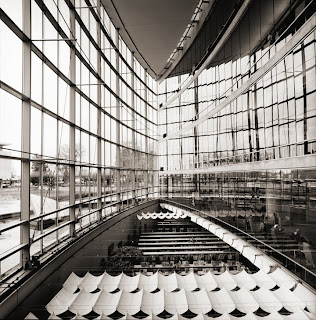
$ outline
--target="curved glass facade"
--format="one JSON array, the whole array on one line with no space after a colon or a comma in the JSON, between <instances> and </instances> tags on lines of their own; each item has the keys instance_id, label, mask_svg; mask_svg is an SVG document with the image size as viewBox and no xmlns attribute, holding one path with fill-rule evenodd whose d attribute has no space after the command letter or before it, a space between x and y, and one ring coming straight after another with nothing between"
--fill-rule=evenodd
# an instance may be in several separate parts
<instances>
[{"instance_id":1,"label":"curved glass facade","mask_svg":"<svg viewBox=\"0 0 316 320\"><path fill-rule=\"evenodd\" d=\"M250 55L246 49L251 39L253 25L241 22L239 27L234 32L222 55L217 56L218 65L210 64L183 93L178 92L195 73L188 74L167 79L159 86L160 105L164 106L159 112L159 133L163 136L159 145L159 157L161 197L177 198L178 201L196 206L205 212L245 228L247 217L253 217L253 226L247 231L258 231L261 222L267 221L271 224L279 223L284 226L297 223L314 225L316 218L316 172L315 168L316 136L316 71L315 48L316 38L314 17L308 20L313 13L308 7L301 6L295 13L294 19L283 18L288 24L280 24L279 29L275 18L275 32L263 37L260 44ZM263 11L260 16L267 15Z\"/></svg>"},{"instance_id":2,"label":"curved glass facade","mask_svg":"<svg viewBox=\"0 0 316 320\"><path fill-rule=\"evenodd\" d=\"M316 33L312 30L301 42L289 49L284 58L276 60L276 65L268 69L257 82L250 81L261 69L265 69L269 61L292 39L295 32L289 32L299 28L302 24L295 24L270 45L271 40L265 39L261 47L251 55L245 55L242 51L243 42L236 46L240 51L230 53L231 57L226 63L222 63L204 70L190 87L165 109L159 112L160 135L166 134L168 140L161 143L160 166L167 170L202 168L223 165L293 157L316 153L316 111L314 103L316 99L315 39ZM160 87L160 103L168 99L189 78L189 74L168 79ZM251 84L228 103L227 99L248 82ZM177 137L168 139L169 134L182 130ZM234 37L242 39L242 34L245 30L234 33Z\"/></svg>"},{"instance_id":3,"label":"curved glass facade","mask_svg":"<svg viewBox=\"0 0 316 320\"><path fill-rule=\"evenodd\" d=\"M158 197L158 174L156 169L157 111L156 83L134 57L115 28L100 1L92 1L93 5L89 6L83 1L52 0L48 1L1 1L1 15L0 78L1 82L0 97L0 195L1 233L6 241L1 244L0 253L1 272L2 276L25 264L31 255L43 253L66 238L74 235L94 223L116 214L140 201L144 201Z\"/></svg>"}]
</instances>

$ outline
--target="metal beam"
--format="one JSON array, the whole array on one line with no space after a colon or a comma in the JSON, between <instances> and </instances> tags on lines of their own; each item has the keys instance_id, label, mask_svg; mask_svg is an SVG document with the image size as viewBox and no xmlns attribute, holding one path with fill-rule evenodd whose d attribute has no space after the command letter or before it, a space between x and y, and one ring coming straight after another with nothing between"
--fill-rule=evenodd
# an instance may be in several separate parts
<instances>
[{"instance_id":1,"label":"metal beam","mask_svg":"<svg viewBox=\"0 0 316 320\"><path fill-rule=\"evenodd\" d=\"M56 39L31 39L32 42L39 42L54 41L77 41L77 39L73 38L75 39L65 38L60 38Z\"/></svg>"},{"instance_id":2,"label":"metal beam","mask_svg":"<svg viewBox=\"0 0 316 320\"><path fill-rule=\"evenodd\" d=\"M182 88L179 91L179 92L169 98L166 102L162 104L162 107L157 111L160 111L164 109L169 105L183 93L197 78L201 73L210 63L224 45L229 38L232 33L237 26L242 17L246 11L249 5L252 0L245 0L238 11L234 18L222 37L217 44L214 49L202 65L195 73L192 77L188 79L182 84Z\"/></svg>"},{"instance_id":3,"label":"metal beam","mask_svg":"<svg viewBox=\"0 0 316 320\"><path fill-rule=\"evenodd\" d=\"M99 11L99 7L97 6L83 6L81 7L73 7L76 9L87 9L94 8L98 8Z\"/></svg>"},{"instance_id":4,"label":"metal beam","mask_svg":"<svg viewBox=\"0 0 316 320\"><path fill-rule=\"evenodd\" d=\"M188 50L197 36L203 24L206 20L216 0L200 2L194 11L194 15L193 20L198 19L199 23L194 26L190 23L187 27L182 36L177 46L183 46L183 51L174 50L170 57L173 61L170 67L166 68L166 66L161 70L156 78L157 81L161 82L166 79Z\"/></svg>"},{"instance_id":5,"label":"metal beam","mask_svg":"<svg viewBox=\"0 0 316 320\"><path fill-rule=\"evenodd\" d=\"M160 175L191 174L208 174L218 172L242 172L261 171L283 169L300 169L315 168L316 160L316 154L307 154L309 155L300 156L289 158L283 158L271 160L260 161L243 163L226 165L220 166L214 166L203 168L188 169L178 170L167 170L160 173Z\"/></svg>"}]
</instances>

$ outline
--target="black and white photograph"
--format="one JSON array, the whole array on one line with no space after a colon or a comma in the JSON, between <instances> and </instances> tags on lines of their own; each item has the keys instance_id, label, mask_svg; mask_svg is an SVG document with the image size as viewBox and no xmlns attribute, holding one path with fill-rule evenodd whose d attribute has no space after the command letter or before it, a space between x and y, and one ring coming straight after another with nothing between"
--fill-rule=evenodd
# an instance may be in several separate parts
<instances>
[{"instance_id":1,"label":"black and white photograph","mask_svg":"<svg viewBox=\"0 0 316 320\"><path fill-rule=\"evenodd\" d=\"M0 320L56 320L60 319L163 320L316 320L316 0L0 0Z\"/></svg>"}]
</instances>

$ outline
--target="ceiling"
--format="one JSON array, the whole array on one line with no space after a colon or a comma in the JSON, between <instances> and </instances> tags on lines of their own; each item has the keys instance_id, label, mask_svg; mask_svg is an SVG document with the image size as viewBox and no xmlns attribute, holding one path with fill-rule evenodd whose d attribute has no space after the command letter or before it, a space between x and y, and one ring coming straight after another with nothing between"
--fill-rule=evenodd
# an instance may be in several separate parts
<instances>
[{"instance_id":1,"label":"ceiling","mask_svg":"<svg viewBox=\"0 0 316 320\"><path fill-rule=\"evenodd\" d=\"M115 26L120 28L120 33L123 39L131 50L135 52L135 56L154 78L161 73L166 65L168 59L179 42L182 35L190 22L196 8L199 2L198 0L132 0L128 1L124 0L102 0L107 11Z\"/></svg>"}]
</instances>

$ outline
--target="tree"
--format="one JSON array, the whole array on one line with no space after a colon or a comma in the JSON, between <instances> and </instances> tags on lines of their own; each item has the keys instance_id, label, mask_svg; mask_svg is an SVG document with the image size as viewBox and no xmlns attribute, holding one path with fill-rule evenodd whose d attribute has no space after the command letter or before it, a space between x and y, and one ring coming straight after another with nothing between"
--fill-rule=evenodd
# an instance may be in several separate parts
<instances>
[{"instance_id":1,"label":"tree","mask_svg":"<svg viewBox=\"0 0 316 320\"><path fill-rule=\"evenodd\" d=\"M67 165L62 164L60 165L59 166L59 173L61 174L63 181L63 183L67 185L69 182L69 166ZM59 156L60 159L69 160L69 156L70 152L69 145L62 145L60 149ZM83 150L82 152L79 144L76 144L75 149L75 159L78 160L83 154Z\"/></svg>"},{"instance_id":2,"label":"tree","mask_svg":"<svg viewBox=\"0 0 316 320\"><path fill-rule=\"evenodd\" d=\"M31 169L33 173L38 172L40 172L41 164L42 162L43 164L43 172L49 171L48 163L40 161L38 160L42 160L42 157L39 155L35 155L34 154L32 163L31 165ZM37 160L39 161L36 161Z\"/></svg>"},{"instance_id":3,"label":"tree","mask_svg":"<svg viewBox=\"0 0 316 320\"><path fill-rule=\"evenodd\" d=\"M100 266L103 272L105 270L115 272L122 272L128 273L133 270L134 264L139 263L143 256L141 250L136 247L130 246L123 246L113 250L111 255L109 256L107 261L102 260Z\"/></svg>"},{"instance_id":4,"label":"tree","mask_svg":"<svg viewBox=\"0 0 316 320\"><path fill-rule=\"evenodd\" d=\"M69 145L67 144L65 144L60 147L59 158L62 159L69 160L69 156L70 152ZM84 153L84 151L80 149L80 144L77 143L75 146L75 159L78 160L81 158Z\"/></svg>"},{"instance_id":5,"label":"tree","mask_svg":"<svg viewBox=\"0 0 316 320\"><path fill-rule=\"evenodd\" d=\"M52 174L48 165L49 164L43 161L42 160L41 156L37 155L35 155L33 156L33 160L31 163L31 169L30 180L32 184L38 184L40 183L41 171L41 166L43 169L43 182L46 183L52 178Z\"/></svg>"}]
</instances>

